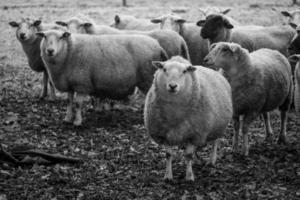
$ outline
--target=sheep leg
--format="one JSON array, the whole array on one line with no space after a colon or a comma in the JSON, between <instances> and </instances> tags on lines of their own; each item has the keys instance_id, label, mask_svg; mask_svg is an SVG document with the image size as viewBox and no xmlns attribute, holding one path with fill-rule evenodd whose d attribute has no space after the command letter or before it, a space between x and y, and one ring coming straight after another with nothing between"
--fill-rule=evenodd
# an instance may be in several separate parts
<instances>
[{"instance_id":1,"label":"sheep leg","mask_svg":"<svg viewBox=\"0 0 300 200\"><path fill-rule=\"evenodd\" d=\"M286 134L286 129L287 115L287 111L282 110L281 113L281 128L279 137L277 143L280 144L285 144L287 143Z\"/></svg>"},{"instance_id":2,"label":"sheep leg","mask_svg":"<svg viewBox=\"0 0 300 200\"><path fill-rule=\"evenodd\" d=\"M172 148L168 146L167 148L166 146L166 170L164 178L166 180L171 180L173 179L172 166L173 152Z\"/></svg>"},{"instance_id":3,"label":"sheep leg","mask_svg":"<svg viewBox=\"0 0 300 200\"><path fill-rule=\"evenodd\" d=\"M47 86L48 82L48 75L46 71L44 71L43 74L43 87L42 91L40 95L40 99L44 99L47 95L48 91L48 86L47 88L48 84Z\"/></svg>"},{"instance_id":4,"label":"sheep leg","mask_svg":"<svg viewBox=\"0 0 300 200\"><path fill-rule=\"evenodd\" d=\"M265 140L269 142L272 142L273 141L272 137L273 133L272 128L270 122L270 116L268 112L264 112L266 113L263 113L264 124L265 126L266 136Z\"/></svg>"},{"instance_id":5,"label":"sheep leg","mask_svg":"<svg viewBox=\"0 0 300 200\"><path fill-rule=\"evenodd\" d=\"M93 97L95 102L95 106L94 104L96 112L102 112L103 110L103 104L101 103L101 99L99 98L95 98Z\"/></svg>"},{"instance_id":6,"label":"sheep leg","mask_svg":"<svg viewBox=\"0 0 300 200\"><path fill-rule=\"evenodd\" d=\"M235 117L233 119L234 132L233 137L233 145L232 143L233 147L232 145L233 152L236 152L237 154L238 150L239 138L240 128L241 122L239 118L239 116Z\"/></svg>"},{"instance_id":7,"label":"sheep leg","mask_svg":"<svg viewBox=\"0 0 300 200\"><path fill-rule=\"evenodd\" d=\"M55 100L56 97L54 84L53 84L49 78L49 77L48 75L48 80L50 88L50 98L51 100Z\"/></svg>"},{"instance_id":8,"label":"sheep leg","mask_svg":"<svg viewBox=\"0 0 300 200\"><path fill-rule=\"evenodd\" d=\"M73 107L72 109L73 104L74 92L68 92L68 104L65 119L64 117L64 122L69 123L71 123L73 118Z\"/></svg>"},{"instance_id":9,"label":"sheep leg","mask_svg":"<svg viewBox=\"0 0 300 200\"><path fill-rule=\"evenodd\" d=\"M84 96L83 94L76 93L75 100L75 118L73 124L76 126L81 126L82 124L82 112L81 114L82 107Z\"/></svg>"},{"instance_id":10,"label":"sheep leg","mask_svg":"<svg viewBox=\"0 0 300 200\"><path fill-rule=\"evenodd\" d=\"M213 143L212 154L211 152L210 163L214 166L215 165L217 158L217 152L219 140L217 138Z\"/></svg>"},{"instance_id":11,"label":"sheep leg","mask_svg":"<svg viewBox=\"0 0 300 200\"><path fill-rule=\"evenodd\" d=\"M251 114L249 115L245 115L243 122L242 130L243 136L243 148L242 153L243 151L244 156L248 156L249 154L249 147L248 134L248 130L251 123L256 116L255 114Z\"/></svg>"},{"instance_id":12,"label":"sheep leg","mask_svg":"<svg viewBox=\"0 0 300 200\"><path fill-rule=\"evenodd\" d=\"M193 156L195 151L195 146L190 144L188 144L187 148L186 146L185 154L186 170L186 178L184 178L188 181L194 181L194 176L193 172L192 167Z\"/></svg>"}]
</instances>

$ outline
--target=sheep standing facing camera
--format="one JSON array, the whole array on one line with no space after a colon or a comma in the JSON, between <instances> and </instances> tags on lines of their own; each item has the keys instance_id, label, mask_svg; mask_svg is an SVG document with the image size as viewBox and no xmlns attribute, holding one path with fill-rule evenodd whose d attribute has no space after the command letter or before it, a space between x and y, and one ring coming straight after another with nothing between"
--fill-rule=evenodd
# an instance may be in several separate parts
<instances>
[{"instance_id":1,"label":"sheep standing facing camera","mask_svg":"<svg viewBox=\"0 0 300 200\"><path fill-rule=\"evenodd\" d=\"M49 82L48 74L46 70L43 62L40 55L40 45L41 39L35 35L36 33L43 30L58 29L62 28L55 24L45 24L40 21L42 20L32 20L28 18L21 18L21 22L17 22L13 21L9 22L10 26L16 28L16 36L21 44L24 51L27 57L29 66L33 71L39 72L43 72L43 88L39 98L44 98L47 96L48 86L48 81L50 86L50 99L55 99L55 90L50 80Z\"/></svg>"},{"instance_id":2,"label":"sheep standing facing camera","mask_svg":"<svg viewBox=\"0 0 300 200\"><path fill-rule=\"evenodd\" d=\"M243 142L243 153L246 157L249 153L248 134L249 126L255 118L262 114L264 119L266 131L266 140L272 141L272 130L269 117L269 112L277 108L281 111L281 128L278 140L278 143L286 143L286 126L287 114L292 98L293 87L291 67L286 57L277 51L268 49L261 49L251 53L246 49L235 43L219 42L211 46L211 50L204 60L207 65L217 68L222 68L229 78L232 90L233 106L234 113L233 118L234 125L233 150L238 151L238 137L240 125L242 126ZM239 116L243 116L243 123L240 123Z\"/></svg>"},{"instance_id":3,"label":"sheep standing facing camera","mask_svg":"<svg viewBox=\"0 0 300 200\"><path fill-rule=\"evenodd\" d=\"M165 52L158 43L157 41L149 37L138 35L132 36L126 35L100 36L96 36L81 34L69 34L71 33L55 30L36 33L42 38L41 47L42 60L46 63L46 67L52 81L58 90L68 93L69 102L65 119L66 122L72 122L77 126L82 124L81 108L83 99L85 95L95 96L101 98L106 98L118 100L123 99L134 92L136 86L145 94L151 86L155 70L151 63L152 60L166 60L167 56ZM72 108L73 100L75 100L75 118L73 121L73 110Z\"/></svg>"},{"instance_id":4,"label":"sheep standing facing camera","mask_svg":"<svg viewBox=\"0 0 300 200\"><path fill-rule=\"evenodd\" d=\"M166 155L167 159L166 168L165 179L172 179L172 146L185 146L186 168L186 180L194 180L194 175L192 169L192 163L193 155L197 146L204 146L209 142L213 142L213 148L210 161L215 164L217 157L218 138L222 137L227 126L232 117L232 105L230 85L222 75L213 70L199 66L192 66L190 62L182 58L177 56L165 62L152 62L158 69L155 75L152 86L147 95L145 105L144 114L145 126L149 134L155 142L166 146L167 153Z\"/></svg>"}]
</instances>

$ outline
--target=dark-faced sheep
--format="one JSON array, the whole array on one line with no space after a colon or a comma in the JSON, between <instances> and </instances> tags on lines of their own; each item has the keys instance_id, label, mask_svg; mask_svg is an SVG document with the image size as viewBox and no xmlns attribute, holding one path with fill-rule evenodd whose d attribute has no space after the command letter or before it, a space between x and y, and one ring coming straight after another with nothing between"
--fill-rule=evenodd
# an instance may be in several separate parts
<instances>
[{"instance_id":1,"label":"dark-faced sheep","mask_svg":"<svg viewBox=\"0 0 300 200\"><path fill-rule=\"evenodd\" d=\"M295 32L291 27L287 26L272 26L268 27L258 26L235 26L221 14L214 14L208 16L205 20L201 20L197 22L197 26L202 26L201 37L208 39L211 44L223 41L224 42L232 42L240 44L242 47L247 49L251 52L261 48L267 48L277 50L286 56L288 56L288 48L295 34Z\"/></svg>"},{"instance_id":2,"label":"dark-faced sheep","mask_svg":"<svg viewBox=\"0 0 300 200\"><path fill-rule=\"evenodd\" d=\"M139 19L133 16L127 15L115 15L114 20L114 22L109 26L122 30L136 30L147 31L160 28L159 27L159 26L150 22L150 20L146 19Z\"/></svg>"},{"instance_id":3,"label":"dark-faced sheep","mask_svg":"<svg viewBox=\"0 0 300 200\"><path fill-rule=\"evenodd\" d=\"M71 34L68 32L54 30L37 33L43 39L41 43L41 52L42 58L45 63L51 79L58 90L68 93L69 102L65 119L66 122L73 122L76 126L82 124L81 110L83 98L86 95L95 96L101 98L108 98L117 100L123 99L134 92L136 86L145 94L151 86L155 70L151 64L151 60L164 60L168 57L165 52L158 43L157 41L149 37L138 35L132 36L126 35L102 36L98 36L79 34ZM72 107L75 92L75 98L76 112L74 122L73 119L73 112Z\"/></svg>"},{"instance_id":4,"label":"dark-faced sheep","mask_svg":"<svg viewBox=\"0 0 300 200\"><path fill-rule=\"evenodd\" d=\"M27 57L29 66L33 71L39 72L43 72L43 88L40 97L41 98L47 97L48 81L50 86L50 97L51 99L55 98L55 92L54 88L52 84L48 78L48 74L46 70L43 62L40 55L40 45L41 39L35 35L36 33L43 30L53 29L57 29L62 28L54 24L47 24L41 23L41 20L32 20L28 18L22 18L20 22L13 21L9 22L10 26L16 28L16 36L18 40L21 44L24 51Z\"/></svg>"},{"instance_id":5,"label":"dark-faced sheep","mask_svg":"<svg viewBox=\"0 0 300 200\"><path fill-rule=\"evenodd\" d=\"M234 112L233 117L234 125L233 150L238 151L238 141L239 127L242 126L243 140L243 154L247 156L249 154L248 133L249 126L255 118L262 114L265 122L266 132L266 140L271 141L272 139L272 130L269 117L269 112L279 107L281 114L281 128L278 140L278 143L286 143L286 126L287 114L292 98L292 92L293 88L291 67L286 57L277 51L268 49L261 49L251 53L246 49L235 43L220 42L212 45L210 53L206 56L205 60L206 64L217 69L222 68L230 81L231 89L232 87L233 108ZM243 121L241 124L238 116L243 116Z\"/></svg>"},{"instance_id":6,"label":"dark-faced sheep","mask_svg":"<svg viewBox=\"0 0 300 200\"><path fill-rule=\"evenodd\" d=\"M199 66L194 66L188 61L180 57L175 57L165 62L152 62L158 69L155 75L152 86L147 95L145 105L144 114L145 126L149 134L157 144L165 145L167 151L166 158L167 156L165 179L172 179L172 146L185 146L186 167L186 180L194 180L194 175L192 169L192 163L193 155L197 146L204 146L209 142L213 142L213 148L210 161L215 164L217 157L218 138L222 137L227 126L232 117L232 105L230 85L222 75L213 70Z\"/></svg>"}]
</instances>

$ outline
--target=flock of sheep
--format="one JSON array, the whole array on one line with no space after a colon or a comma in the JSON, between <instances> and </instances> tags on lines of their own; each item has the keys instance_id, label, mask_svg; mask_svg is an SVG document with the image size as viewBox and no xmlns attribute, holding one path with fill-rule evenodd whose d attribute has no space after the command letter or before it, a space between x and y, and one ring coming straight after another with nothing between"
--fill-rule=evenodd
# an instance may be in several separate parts
<instances>
[{"instance_id":1,"label":"flock of sheep","mask_svg":"<svg viewBox=\"0 0 300 200\"><path fill-rule=\"evenodd\" d=\"M16 35L28 59L29 65L34 71L44 72L42 98L48 95L48 82L50 87L50 98L55 98L55 89L68 93L68 105L64 121L78 126L82 124L81 110L84 97L88 95L97 99L97 108L102 109L104 99L127 101L129 96L137 92L136 88L146 95L144 111L145 127L154 141L166 147L166 168L165 179L173 179L172 166L173 146L185 146L186 180L195 180L192 168L193 156L197 148L212 142L213 146L210 160L211 164L215 164L217 157L218 139L223 136L229 122L233 119L234 132L233 141L233 151L238 152L240 131L243 139L242 152L246 157L249 153L248 130L253 120L262 115L265 124L266 140L272 141L272 131L269 112L279 107L281 115L281 127L278 143L286 144L286 129L287 113L293 100L298 114L300 110L300 37L299 33L300 11L281 13L288 18L289 25L279 25L267 27L254 25L245 26L225 14L231 10L221 10L214 7L203 11L206 18L192 24L174 13L148 20L128 16L116 15L112 25L98 25L88 17L81 15L62 21L57 21L53 24L46 24L41 21L24 18L17 22L8 22L11 26L16 28Z\"/></svg>"}]
</instances>

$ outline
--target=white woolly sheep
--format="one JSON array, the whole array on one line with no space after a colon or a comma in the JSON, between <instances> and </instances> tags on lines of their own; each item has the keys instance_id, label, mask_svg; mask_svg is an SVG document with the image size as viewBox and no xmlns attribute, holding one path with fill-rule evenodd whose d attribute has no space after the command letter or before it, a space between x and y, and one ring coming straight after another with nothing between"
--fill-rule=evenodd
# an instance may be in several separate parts
<instances>
[{"instance_id":1,"label":"white woolly sheep","mask_svg":"<svg viewBox=\"0 0 300 200\"><path fill-rule=\"evenodd\" d=\"M187 21L178 15L172 13L172 14L165 15L151 20L151 22L156 24L160 24L160 28L165 30L167 29L172 30L180 34L184 39L185 40L188 47L189 53L191 59L191 63L194 65L200 65L203 63L203 59L208 53L208 41L199 36L201 31L201 28L196 26L195 24L185 22Z\"/></svg>"},{"instance_id":2,"label":"white woolly sheep","mask_svg":"<svg viewBox=\"0 0 300 200\"><path fill-rule=\"evenodd\" d=\"M73 122L77 126L82 124L81 110L83 97L86 95L91 95L100 98L108 98L117 100L123 99L134 92L136 85L144 94L150 88L155 70L151 63L152 60L166 60L167 56L165 52L158 43L157 41L149 37L138 35L134 36L130 35L97 36L81 34L72 34L57 30L50 30L52 31L41 32L37 34L43 38L41 44L41 53L43 61L46 63L46 67L52 81L58 90L68 93L69 102L66 116L64 122ZM74 93L76 93L75 98L76 112L74 122L73 119L73 112L72 108Z\"/></svg>"},{"instance_id":3,"label":"white woolly sheep","mask_svg":"<svg viewBox=\"0 0 300 200\"><path fill-rule=\"evenodd\" d=\"M290 11L292 12L286 11L281 11L281 14L286 17L287 17L287 24L292 23L296 24L300 24L300 10L296 10L294 11Z\"/></svg>"},{"instance_id":4,"label":"white woolly sheep","mask_svg":"<svg viewBox=\"0 0 300 200\"><path fill-rule=\"evenodd\" d=\"M298 55L293 55L289 57L289 60L297 63L295 69L294 73L295 87L294 97L294 101L296 112L300 118L300 61L300 54L296 54Z\"/></svg>"},{"instance_id":5,"label":"white woolly sheep","mask_svg":"<svg viewBox=\"0 0 300 200\"><path fill-rule=\"evenodd\" d=\"M202 26L201 35L203 38L208 39L211 44L223 41L224 42L232 42L240 44L242 47L247 49L251 52L261 48L267 48L277 50L286 56L288 56L288 47L292 40L295 35L295 31L289 26L272 26L268 27L258 26L235 26L221 14L215 14L207 16L206 20L201 20L197 22L197 26Z\"/></svg>"},{"instance_id":6,"label":"white woolly sheep","mask_svg":"<svg viewBox=\"0 0 300 200\"><path fill-rule=\"evenodd\" d=\"M48 81L50 86L50 99L55 99L55 91L53 86L51 82L48 78L48 74L46 70L43 62L40 55L40 45L41 39L35 35L36 33L43 30L56 29L60 29L62 28L54 24L47 24L41 23L41 20L34 20L27 18L21 18L21 22L17 22L13 21L9 22L9 25L16 28L16 36L18 40L21 44L24 51L27 57L29 66L33 71L39 72L43 72L43 88L40 97L41 98L47 97Z\"/></svg>"},{"instance_id":7,"label":"white woolly sheep","mask_svg":"<svg viewBox=\"0 0 300 200\"><path fill-rule=\"evenodd\" d=\"M127 34L134 35L138 34L145 35L149 36L157 40L161 46L166 52L169 58L178 55L182 56L186 59L190 60L190 58L187 45L183 38L177 33L173 31L167 30L157 30L147 31L125 30L121 30L111 27L103 25L95 25L94 23L86 22L81 22L83 23L79 24L78 29L73 31L78 33L95 34L100 35L111 34L109 35L118 34Z\"/></svg>"},{"instance_id":8,"label":"white woolly sheep","mask_svg":"<svg viewBox=\"0 0 300 200\"><path fill-rule=\"evenodd\" d=\"M115 15L114 20L114 22L109 26L122 30L136 30L147 31L155 29L159 29L159 26L150 22L150 20L146 19L137 19L136 17L128 15Z\"/></svg>"},{"instance_id":9,"label":"white woolly sheep","mask_svg":"<svg viewBox=\"0 0 300 200\"><path fill-rule=\"evenodd\" d=\"M200 147L205 145L209 142L213 142L213 148L210 160L211 164L215 164L217 157L218 138L222 137L228 124L232 117L232 110L231 89L229 84L223 76L214 70L200 66L192 66L190 62L180 57L176 56L165 62L152 62L158 69L155 74L152 86L149 91L146 98L144 113L145 126L149 134L156 143L166 145L167 155L165 179L172 179L172 146L185 146L186 170L186 180L194 180L194 175L192 169L192 163L193 155L197 146Z\"/></svg>"},{"instance_id":10,"label":"white woolly sheep","mask_svg":"<svg viewBox=\"0 0 300 200\"><path fill-rule=\"evenodd\" d=\"M286 117L292 98L292 92L293 88L291 67L286 57L277 51L269 49L261 49L251 53L246 49L235 43L220 42L212 45L210 53L206 56L205 61L207 65L217 68L222 68L228 77L232 89L233 107L234 112L233 117L234 125L233 150L238 151L238 141L239 127L242 126L243 140L243 153L246 157L249 153L248 134L248 129L252 121L258 116L263 113L266 131L266 141L272 141L272 130L269 117L269 112L279 107L281 114L281 128L278 143L286 143ZM243 116L243 123L240 123L239 116Z\"/></svg>"}]
</instances>

